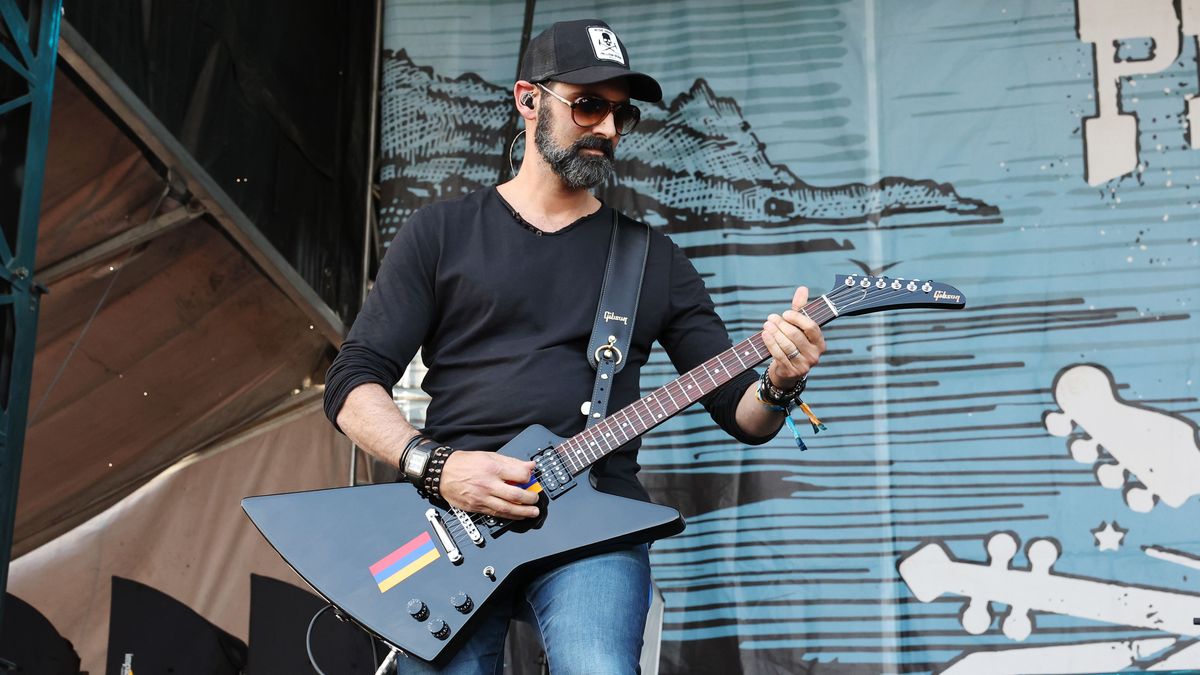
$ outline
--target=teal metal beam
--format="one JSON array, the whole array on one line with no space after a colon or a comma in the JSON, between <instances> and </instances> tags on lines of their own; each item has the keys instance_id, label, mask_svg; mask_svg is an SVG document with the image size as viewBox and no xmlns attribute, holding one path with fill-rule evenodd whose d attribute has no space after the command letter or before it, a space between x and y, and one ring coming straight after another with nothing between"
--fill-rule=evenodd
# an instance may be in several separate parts
<instances>
[{"instance_id":1,"label":"teal metal beam","mask_svg":"<svg viewBox=\"0 0 1200 675\"><path fill-rule=\"evenodd\" d=\"M29 7L30 16L38 15L37 36L29 33L30 20L23 16L15 0L0 0L0 18L18 53L4 52L2 62L27 81L28 93L4 104L0 114L7 115L28 106L28 123L20 200L15 223L0 222L0 395L0 591L6 589L14 530L18 491L27 417L41 286L32 277L47 151L52 97L62 10L60 0L31 0ZM0 592L0 620L3 616L3 596Z\"/></svg>"}]
</instances>

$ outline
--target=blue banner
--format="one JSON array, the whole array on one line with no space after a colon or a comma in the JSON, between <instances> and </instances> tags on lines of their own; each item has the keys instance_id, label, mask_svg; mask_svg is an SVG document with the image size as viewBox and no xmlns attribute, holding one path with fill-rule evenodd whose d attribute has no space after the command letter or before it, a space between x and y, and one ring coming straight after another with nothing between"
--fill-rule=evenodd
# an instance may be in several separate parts
<instances>
[{"instance_id":1,"label":"blue banner","mask_svg":"<svg viewBox=\"0 0 1200 675\"><path fill-rule=\"evenodd\" d=\"M969 307L959 312L907 311L841 319L825 327L829 348L804 397L829 426L800 452L787 432L768 445L744 448L720 432L700 409L685 413L645 439L641 478L659 500L679 507L689 519L687 531L653 546L654 576L665 597L663 672L956 673L1071 673L1200 668L1200 535L1196 292L1200 257L1200 76L1197 64L1200 2L1161 0L918 1L824 0L748 3L690 0L675 3L388 1L382 90L381 235L386 241L420 205L506 180L515 122L511 93L527 10L535 34L555 21L599 16L627 45L632 65L663 83L664 102L643 105L643 123L617 148L618 176L599 193L605 201L671 235L701 271L735 341L757 331L768 313L787 307L796 284L827 292L836 273L944 281L964 291ZM676 377L660 352L643 371L647 391Z\"/></svg>"}]
</instances>

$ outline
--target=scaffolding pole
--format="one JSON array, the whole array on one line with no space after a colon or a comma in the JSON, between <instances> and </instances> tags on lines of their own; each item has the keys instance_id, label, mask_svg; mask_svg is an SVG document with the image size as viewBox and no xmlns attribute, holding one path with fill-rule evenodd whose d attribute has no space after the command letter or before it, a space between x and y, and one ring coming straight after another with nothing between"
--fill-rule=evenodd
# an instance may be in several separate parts
<instances>
[{"instance_id":1,"label":"scaffolding pole","mask_svg":"<svg viewBox=\"0 0 1200 675\"><path fill-rule=\"evenodd\" d=\"M8 210L0 211L0 591L6 591L14 531L18 489L27 418L40 294L45 291L33 278L39 216L46 161L52 97L62 10L60 0L31 0L28 15L24 17L16 0L0 0L0 61L10 72L1 75L8 82L24 83L25 94L0 102L0 123L18 125L21 115L27 115L27 131L19 201L15 216ZM4 594L0 592L0 619L4 610Z\"/></svg>"}]
</instances>

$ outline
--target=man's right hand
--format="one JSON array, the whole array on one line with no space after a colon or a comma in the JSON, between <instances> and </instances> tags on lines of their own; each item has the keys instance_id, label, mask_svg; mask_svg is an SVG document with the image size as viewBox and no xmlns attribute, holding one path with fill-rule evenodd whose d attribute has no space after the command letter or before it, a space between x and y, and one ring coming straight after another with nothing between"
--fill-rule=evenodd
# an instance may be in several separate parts
<instances>
[{"instance_id":1,"label":"man's right hand","mask_svg":"<svg viewBox=\"0 0 1200 675\"><path fill-rule=\"evenodd\" d=\"M528 483L535 465L532 461L522 461L493 452L477 451L455 451L447 458L440 483L440 495L451 505L470 512L509 519L535 518L540 512L536 506L538 495L517 486Z\"/></svg>"}]
</instances>

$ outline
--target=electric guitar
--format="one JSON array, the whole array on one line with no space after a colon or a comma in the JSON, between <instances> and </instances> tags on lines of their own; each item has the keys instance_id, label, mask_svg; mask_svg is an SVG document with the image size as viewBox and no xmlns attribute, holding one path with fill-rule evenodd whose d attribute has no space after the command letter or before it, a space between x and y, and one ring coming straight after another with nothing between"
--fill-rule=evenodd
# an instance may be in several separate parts
<instances>
[{"instance_id":1,"label":"electric guitar","mask_svg":"<svg viewBox=\"0 0 1200 675\"><path fill-rule=\"evenodd\" d=\"M770 357L761 331L572 437L563 439L539 424L527 428L498 451L505 455L535 463L534 476L525 488L539 494L539 517L509 521L438 505L420 496L410 484L390 483L244 498L242 508L278 553L316 591L363 628L409 654L434 663L447 659L492 596L516 576L616 547L642 543L677 534L685 525L676 509L599 492L590 483L590 466L628 441L656 427L706 394ZM821 326L839 316L906 308L960 309L966 305L962 292L950 286L929 281L896 279L880 276L838 275L833 290L807 303L803 311Z\"/></svg>"}]
</instances>

